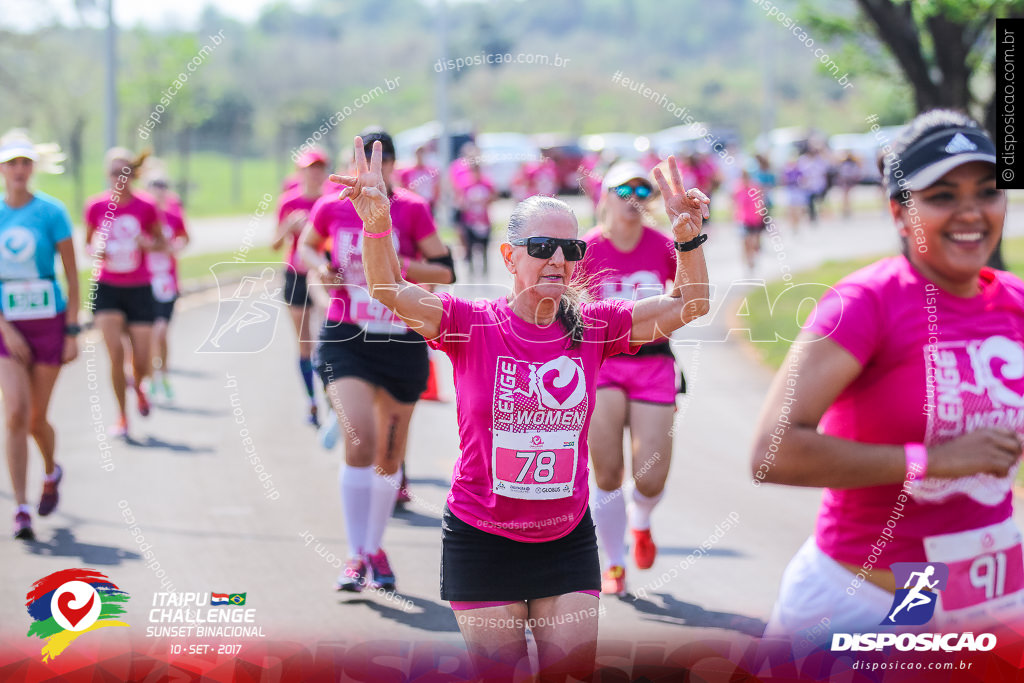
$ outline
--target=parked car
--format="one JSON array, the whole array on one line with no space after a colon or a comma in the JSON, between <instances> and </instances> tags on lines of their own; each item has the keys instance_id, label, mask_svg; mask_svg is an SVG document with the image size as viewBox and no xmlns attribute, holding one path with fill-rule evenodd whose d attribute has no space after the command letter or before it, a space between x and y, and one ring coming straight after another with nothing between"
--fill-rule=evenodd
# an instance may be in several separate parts
<instances>
[{"instance_id":1,"label":"parked car","mask_svg":"<svg viewBox=\"0 0 1024 683\"><path fill-rule=\"evenodd\" d=\"M441 132L441 124L435 120L417 127L399 132L392 137L396 148L396 156L399 164L410 164L414 162L416 149L425 145L428 149L427 161L430 165L437 166L441 165L439 157L440 152L439 147ZM474 132L471 123L464 121L459 121L452 124L449 129L451 161L457 158L460 150L465 143L473 140Z\"/></svg>"},{"instance_id":2,"label":"parked car","mask_svg":"<svg viewBox=\"0 0 1024 683\"><path fill-rule=\"evenodd\" d=\"M837 163L850 153L858 163L860 174L858 182L862 184L879 184L882 180L877 162L885 144L890 144L897 136L904 126L888 126L880 128L877 132L832 135L829 139L829 146Z\"/></svg>"},{"instance_id":3,"label":"parked car","mask_svg":"<svg viewBox=\"0 0 1024 683\"><path fill-rule=\"evenodd\" d=\"M612 132L606 133L586 135L580 138L580 145L587 152L603 153L607 150L618 159L636 160L650 143L646 139L640 140L641 136L631 133Z\"/></svg>"},{"instance_id":4,"label":"parked car","mask_svg":"<svg viewBox=\"0 0 1024 683\"><path fill-rule=\"evenodd\" d=\"M485 175L489 177L496 190L505 197L510 193L513 179L523 164L541 160L541 151L528 135L510 132L482 133L476 136L475 142L480 153L481 165Z\"/></svg>"},{"instance_id":5,"label":"parked car","mask_svg":"<svg viewBox=\"0 0 1024 683\"><path fill-rule=\"evenodd\" d=\"M696 122L692 124L675 126L648 135L651 146L660 158L664 159L673 154L677 155L687 155L697 152L705 154L716 154L723 148L735 149L738 145L739 139L738 133L729 128L711 127L701 122Z\"/></svg>"},{"instance_id":6,"label":"parked car","mask_svg":"<svg viewBox=\"0 0 1024 683\"><path fill-rule=\"evenodd\" d=\"M766 156L774 169L782 169L794 155L805 152L811 142L817 142L821 145L827 145L827 141L824 136L817 132L802 126L798 127L778 128L758 136L755 140L754 147L757 152Z\"/></svg>"},{"instance_id":7,"label":"parked car","mask_svg":"<svg viewBox=\"0 0 1024 683\"><path fill-rule=\"evenodd\" d=\"M585 151L579 143L577 138L562 134L542 134L533 136L533 141L540 149L542 155L553 160L557 169L560 187L560 193L569 194L576 194L580 192L579 177L579 170L585 155Z\"/></svg>"}]
</instances>

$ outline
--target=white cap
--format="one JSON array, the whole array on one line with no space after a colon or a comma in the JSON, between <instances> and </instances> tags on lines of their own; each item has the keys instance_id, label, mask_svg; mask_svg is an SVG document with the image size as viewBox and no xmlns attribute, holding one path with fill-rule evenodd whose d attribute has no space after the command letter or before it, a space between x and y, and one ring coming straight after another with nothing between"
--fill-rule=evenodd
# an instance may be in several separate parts
<instances>
[{"instance_id":1,"label":"white cap","mask_svg":"<svg viewBox=\"0 0 1024 683\"><path fill-rule=\"evenodd\" d=\"M29 140L22 138L14 138L0 145L0 163L6 162L19 157L27 158L33 161L37 161L39 157L33 144Z\"/></svg>"},{"instance_id":2,"label":"white cap","mask_svg":"<svg viewBox=\"0 0 1024 683\"><path fill-rule=\"evenodd\" d=\"M637 163L629 161L625 161L614 164L605 174L602 183L602 192L606 192L610 189L625 184L632 180L637 179L641 180L653 189L653 186L645 169Z\"/></svg>"}]
</instances>

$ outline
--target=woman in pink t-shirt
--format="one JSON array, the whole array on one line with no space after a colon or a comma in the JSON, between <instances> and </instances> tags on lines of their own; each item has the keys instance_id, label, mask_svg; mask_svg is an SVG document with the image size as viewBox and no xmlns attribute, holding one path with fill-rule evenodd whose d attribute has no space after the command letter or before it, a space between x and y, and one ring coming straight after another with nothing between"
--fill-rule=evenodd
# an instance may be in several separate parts
<instances>
[{"instance_id":1,"label":"woman in pink t-shirt","mask_svg":"<svg viewBox=\"0 0 1024 683\"><path fill-rule=\"evenodd\" d=\"M761 252L761 236L766 228L763 217L758 211L757 199L759 192L748 170L744 168L733 192L734 218L742 230L743 240L743 256L748 276L755 273L757 255Z\"/></svg>"},{"instance_id":2,"label":"woman in pink t-shirt","mask_svg":"<svg viewBox=\"0 0 1024 683\"><path fill-rule=\"evenodd\" d=\"M151 277L145 256L147 252L164 250L165 244L159 212L151 197L133 192L132 185L147 153L138 156L123 148L113 148L107 152L105 162L111 190L89 199L85 208L86 242L99 267L94 288L90 294L95 325L101 331L112 364L111 375L120 418L110 429L112 435L128 437L126 398L127 379L124 369L126 348L121 338L127 337L132 366L133 384L140 414L145 418L151 410L141 382L150 375L152 328L156 314L156 301L152 292Z\"/></svg>"},{"instance_id":3,"label":"woman in pink t-shirt","mask_svg":"<svg viewBox=\"0 0 1024 683\"><path fill-rule=\"evenodd\" d=\"M308 421L314 426L319 427L318 408L315 396L314 371L312 357L315 344L313 336L313 310L307 287L307 268L300 257L298 247L301 233L308 223L311 210L323 193L322 189L326 185L328 157L321 149L313 148L306 151L296 159L296 170L302 182L299 186L282 194L279 200L278 223L271 242L272 250L286 248L283 273L284 286L281 293L288 307L298 341L299 359L298 364L305 389L308 406Z\"/></svg>"},{"instance_id":4,"label":"woman in pink t-shirt","mask_svg":"<svg viewBox=\"0 0 1024 683\"><path fill-rule=\"evenodd\" d=\"M345 195L322 196L313 207L300 243L300 254L309 270L312 297L323 300L326 312L317 350L317 368L336 417L336 425L345 425L345 460L339 479L348 551L346 564L335 585L338 591L358 592L367 587L394 591L397 578L382 544L387 522L391 518L402 483L398 471L404 463L412 413L427 384L429 369L428 350L423 337L370 296L362 263L365 258L366 242L361 215ZM448 284L454 281L454 267L448 248L440 241L427 202L412 192L392 185L395 151L391 137L382 131L368 135L368 143L375 141L384 145L383 182L388 201L384 202L389 224L396 228L391 236L400 255L400 272L423 284ZM332 242L329 258L323 251L328 239Z\"/></svg>"},{"instance_id":5,"label":"woman in pink t-shirt","mask_svg":"<svg viewBox=\"0 0 1024 683\"><path fill-rule=\"evenodd\" d=\"M650 533L650 516L661 498L669 470L672 448L672 427L677 389L674 358L667 339L643 345L635 355L620 355L605 361L598 376L595 415L588 438L596 483L590 501L599 540L608 560L602 576L602 593L624 596L627 523L633 538L633 558L639 569L650 569L658 551ZM676 252L672 239L644 223L653 189L644 167L632 162L619 162L605 173L603 196L597 210L602 223L586 234L587 256L581 263L582 280L596 299L636 301L663 294L676 275ZM632 441L631 468L634 485L628 493L623 490L624 460L623 435L628 425ZM632 499L627 515L626 494Z\"/></svg>"},{"instance_id":6,"label":"woman in pink t-shirt","mask_svg":"<svg viewBox=\"0 0 1024 683\"><path fill-rule=\"evenodd\" d=\"M381 147L375 143L368 165L360 137L355 139L357 176L336 177L364 221L363 262L371 294L453 360L461 448L442 524L441 598L450 600L480 678L508 679L527 655L526 620L537 641L541 671L582 676L591 673L595 659L600 572L595 533L588 507L587 429L593 409L598 369L606 358L665 336L708 310L708 285L700 229L707 199L697 190L684 191L674 163L671 184L658 174L675 237L683 246L671 293L638 301L582 303L570 283L576 263L586 251L572 210L558 199L536 196L518 204L509 221L508 240L500 246L504 264L513 277L512 295L494 300L469 300L430 293L407 282L392 242L386 190L381 174Z\"/></svg>"},{"instance_id":7,"label":"woman in pink t-shirt","mask_svg":"<svg viewBox=\"0 0 1024 683\"><path fill-rule=\"evenodd\" d=\"M426 157L428 150L425 145L417 148L415 154L415 164L397 173L399 184L403 187L415 193L427 201L430 207L433 216L440 193L439 170L427 164Z\"/></svg>"},{"instance_id":8,"label":"woman in pink t-shirt","mask_svg":"<svg viewBox=\"0 0 1024 683\"><path fill-rule=\"evenodd\" d=\"M151 285L156 303L156 310L152 336L153 356L153 375L149 393L153 395L162 390L167 401L174 399L169 377L168 348L168 333L175 303L179 295L179 286L177 274L177 258L179 253L186 248L190 240L185 224L184 211L176 194L170 190L167 178L159 173L147 181L147 186L160 212L164 239L167 248L161 251L151 250L146 254L147 265L152 275Z\"/></svg>"},{"instance_id":9,"label":"woman in pink t-shirt","mask_svg":"<svg viewBox=\"0 0 1024 683\"><path fill-rule=\"evenodd\" d=\"M886 152L886 181L891 213L904 244L903 255L881 260L846 277L822 298L777 375L763 411L752 457L753 481L825 488L815 531L787 567L767 632L814 645L818 633L985 627L993 620L1020 620L1024 589L1021 534L1012 520L1012 487L1020 456L1024 415L1024 283L1017 276L985 267L1002 234L1008 200L996 185L995 146L978 124L959 112L935 110L916 117ZM913 600L894 600L895 590L907 588Z\"/></svg>"},{"instance_id":10,"label":"woman in pink t-shirt","mask_svg":"<svg viewBox=\"0 0 1024 683\"><path fill-rule=\"evenodd\" d=\"M475 162L469 166L461 186L457 188L458 224L465 250L465 257L469 272L472 276L475 269L475 254L479 253L481 262L481 274L486 278L488 261L487 254L490 242L491 226L489 208L497 196L492 182L485 176L479 163Z\"/></svg>"}]
</instances>

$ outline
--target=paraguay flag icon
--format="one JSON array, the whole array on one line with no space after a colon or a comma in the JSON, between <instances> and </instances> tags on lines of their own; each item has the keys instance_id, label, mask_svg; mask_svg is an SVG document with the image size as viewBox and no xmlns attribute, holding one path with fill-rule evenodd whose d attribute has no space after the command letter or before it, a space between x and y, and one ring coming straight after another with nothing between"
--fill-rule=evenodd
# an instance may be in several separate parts
<instances>
[{"instance_id":1,"label":"paraguay flag icon","mask_svg":"<svg viewBox=\"0 0 1024 683\"><path fill-rule=\"evenodd\" d=\"M26 636L35 636L46 641L41 651L43 661L52 660L60 654L77 638L87 632L110 626L128 627L130 625L116 618L125 613L125 604L129 598L129 594L121 590L103 574L95 570L80 568L57 571L35 582L27 595L26 608L33 621Z\"/></svg>"}]
</instances>

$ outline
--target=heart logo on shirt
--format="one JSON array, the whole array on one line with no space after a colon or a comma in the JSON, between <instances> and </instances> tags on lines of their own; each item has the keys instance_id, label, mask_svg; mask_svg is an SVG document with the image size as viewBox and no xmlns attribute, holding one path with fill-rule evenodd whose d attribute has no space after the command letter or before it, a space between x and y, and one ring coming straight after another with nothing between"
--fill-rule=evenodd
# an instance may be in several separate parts
<instances>
[{"instance_id":1,"label":"heart logo on shirt","mask_svg":"<svg viewBox=\"0 0 1024 683\"><path fill-rule=\"evenodd\" d=\"M582 402L586 394L586 388L585 379L582 367L575 361L565 356L561 356L540 366L537 370L538 386L541 404L550 409L564 410L574 408Z\"/></svg>"}]
</instances>

